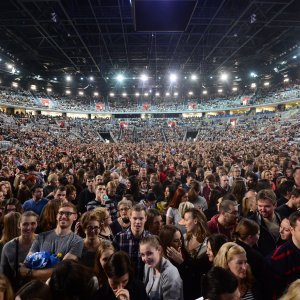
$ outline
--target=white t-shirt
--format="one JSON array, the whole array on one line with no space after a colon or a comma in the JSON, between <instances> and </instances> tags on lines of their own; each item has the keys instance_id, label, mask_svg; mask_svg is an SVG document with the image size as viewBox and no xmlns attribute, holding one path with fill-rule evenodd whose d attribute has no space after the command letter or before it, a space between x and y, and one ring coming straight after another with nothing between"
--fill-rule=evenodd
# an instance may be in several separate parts
<instances>
[{"instance_id":1,"label":"white t-shirt","mask_svg":"<svg viewBox=\"0 0 300 300\"><path fill-rule=\"evenodd\" d=\"M177 208L175 208L169 207L167 211L166 216L171 218L173 221L173 225L178 224L178 223L181 219L181 217Z\"/></svg>"}]
</instances>

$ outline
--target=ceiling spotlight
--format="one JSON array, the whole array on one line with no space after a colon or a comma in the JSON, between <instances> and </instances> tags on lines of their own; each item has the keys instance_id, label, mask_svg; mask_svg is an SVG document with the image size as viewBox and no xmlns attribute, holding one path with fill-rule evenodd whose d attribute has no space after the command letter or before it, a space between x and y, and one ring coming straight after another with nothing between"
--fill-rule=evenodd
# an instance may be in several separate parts
<instances>
[{"instance_id":1,"label":"ceiling spotlight","mask_svg":"<svg viewBox=\"0 0 300 300\"><path fill-rule=\"evenodd\" d=\"M67 75L66 77L66 81L70 82L72 79L70 75Z\"/></svg>"},{"instance_id":2,"label":"ceiling spotlight","mask_svg":"<svg viewBox=\"0 0 300 300\"><path fill-rule=\"evenodd\" d=\"M83 91L79 91L78 93L81 97L82 95L83 97L84 93Z\"/></svg>"},{"instance_id":3,"label":"ceiling spotlight","mask_svg":"<svg viewBox=\"0 0 300 300\"><path fill-rule=\"evenodd\" d=\"M220 75L220 79L223 81L226 81L228 78L228 74L227 73L223 73Z\"/></svg>"},{"instance_id":4,"label":"ceiling spotlight","mask_svg":"<svg viewBox=\"0 0 300 300\"><path fill-rule=\"evenodd\" d=\"M14 87L18 87L18 83L17 82L13 82L12 85Z\"/></svg>"},{"instance_id":5,"label":"ceiling spotlight","mask_svg":"<svg viewBox=\"0 0 300 300\"><path fill-rule=\"evenodd\" d=\"M157 92L156 91L155 96L160 96L160 94L161 93Z\"/></svg>"},{"instance_id":6,"label":"ceiling spotlight","mask_svg":"<svg viewBox=\"0 0 300 300\"><path fill-rule=\"evenodd\" d=\"M140 93L136 92L138 93L135 93L135 96L138 97L140 96Z\"/></svg>"},{"instance_id":7,"label":"ceiling spotlight","mask_svg":"<svg viewBox=\"0 0 300 300\"><path fill-rule=\"evenodd\" d=\"M175 91L174 96L178 96L178 92L176 92Z\"/></svg>"},{"instance_id":8,"label":"ceiling spotlight","mask_svg":"<svg viewBox=\"0 0 300 300\"><path fill-rule=\"evenodd\" d=\"M99 96L99 93L98 92L94 92L94 96Z\"/></svg>"},{"instance_id":9,"label":"ceiling spotlight","mask_svg":"<svg viewBox=\"0 0 300 300\"><path fill-rule=\"evenodd\" d=\"M52 88L47 88L47 90L46 88L47 92L52 92Z\"/></svg>"},{"instance_id":10,"label":"ceiling spotlight","mask_svg":"<svg viewBox=\"0 0 300 300\"><path fill-rule=\"evenodd\" d=\"M270 83L268 82L264 82L264 86L269 86Z\"/></svg>"},{"instance_id":11,"label":"ceiling spotlight","mask_svg":"<svg viewBox=\"0 0 300 300\"><path fill-rule=\"evenodd\" d=\"M166 92L166 96L170 96L170 93L168 92Z\"/></svg>"},{"instance_id":12,"label":"ceiling spotlight","mask_svg":"<svg viewBox=\"0 0 300 300\"><path fill-rule=\"evenodd\" d=\"M296 59L298 57L295 55L294 54L293 59Z\"/></svg>"},{"instance_id":13,"label":"ceiling spotlight","mask_svg":"<svg viewBox=\"0 0 300 300\"><path fill-rule=\"evenodd\" d=\"M222 93L224 91L222 89L218 89L218 93Z\"/></svg>"},{"instance_id":14,"label":"ceiling spotlight","mask_svg":"<svg viewBox=\"0 0 300 300\"><path fill-rule=\"evenodd\" d=\"M143 74L140 76L140 80L143 82L147 81L148 80L148 76L145 74Z\"/></svg>"},{"instance_id":15,"label":"ceiling spotlight","mask_svg":"<svg viewBox=\"0 0 300 300\"><path fill-rule=\"evenodd\" d=\"M116 95L112 92L108 95L110 95L110 97L114 97Z\"/></svg>"},{"instance_id":16,"label":"ceiling spotlight","mask_svg":"<svg viewBox=\"0 0 300 300\"><path fill-rule=\"evenodd\" d=\"M119 76L118 74L116 78L118 82L120 82L124 81L124 76L121 74L119 74Z\"/></svg>"},{"instance_id":17,"label":"ceiling spotlight","mask_svg":"<svg viewBox=\"0 0 300 300\"><path fill-rule=\"evenodd\" d=\"M65 94L66 93L68 95L72 94L71 93L71 91L70 90L66 90Z\"/></svg>"},{"instance_id":18,"label":"ceiling spotlight","mask_svg":"<svg viewBox=\"0 0 300 300\"><path fill-rule=\"evenodd\" d=\"M192 75L191 76L191 80L193 81L197 80L197 76L194 74Z\"/></svg>"},{"instance_id":19,"label":"ceiling spotlight","mask_svg":"<svg viewBox=\"0 0 300 300\"><path fill-rule=\"evenodd\" d=\"M206 95L207 93L206 89L205 91L204 89L203 94Z\"/></svg>"},{"instance_id":20,"label":"ceiling spotlight","mask_svg":"<svg viewBox=\"0 0 300 300\"><path fill-rule=\"evenodd\" d=\"M251 88L256 88L256 83L251 83Z\"/></svg>"},{"instance_id":21,"label":"ceiling spotlight","mask_svg":"<svg viewBox=\"0 0 300 300\"><path fill-rule=\"evenodd\" d=\"M175 74L170 74L170 78L169 76L170 80L170 82L173 83L177 81L177 75Z\"/></svg>"},{"instance_id":22,"label":"ceiling spotlight","mask_svg":"<svg viewBox=\"0 0 300 300\"><path fill-rule=\"evenodd\" d=\"M93 81L94 79L93 75L92 77L91 75L89 78L90 81Z\"/></svg>"},{"instance_id":23,"label":"ceiling spotlight","mask_svg":"<svg viewBox=\"0 0 300 300\"><path fill-rule=\"evenodd\" d=\"M12 69L13 67L13 65L8 63L7 66L8 69Z\"/></svg>"},{"instance_id":24,"label":"ceiling spotlight","mask_svg":"<svg viewBox=\"0 0 300 300\"><path fill-rule=\"evenodd\" d=\"M84 78L82 77L80 78L81 82Z\"/></svg>"},{"instance_id":25,"label":"ceiling spotlight","mask_svg":"<svg viewBox=\"0 0 300 300\"><path fill-rule=\"evenodd\" d=\"M125 93L122 93L122 96L125 97L127 96L127 93L123 92Z\"/></svg>"},{"instance_id":26,"label":"ceiling spotlight","mask_svg":"<svg viewBox=\"0 0 300 300\"><path fill-rule=\"evenodd\" d=\"M250 74L250 78L251 77L255 78L259 76L254 72L251 72Z\"/></svg>"},{"instance_id":27,"label":"ceiling spotlight","mask_svg":"<svg viewBox=\"0 0 300 300\"><path fill-rule=\"evenodd\" d=\"M147 97L148 95L149 97L149 92L148 94L147 92L143 95Z\"/></svg>"},{"instance_id":28,"label":"ceiling spotlight","mask_svg":"<svg viewBox=\"0 0 300 300\"><path fill-rule=\"evenodd\" d=\"M193 95L193 93L194 92L190 91L189 90L188 95Z\"/></svg>"},{"instance_id":29,"label":"ceiling spotlight","mask_svg":"<svg viewBox=\"0 0 300 300\"><path fill-rule=\"evenodd\" d=\"M283 82L284 81L285 82L289 82L289 78L284 78Z\"/></svg>"},{"instance_id":30,"label":"ceiling spotlight","mask_svg":"<svg viewBox=\"0 0 300 300\"><path fill-rule=\"evenodd\" d=\"M54 77L55 82L57 79L57 77Z\"/></svg>"},{"instance_id":31,"label":"ceiling spotlight","mask_svg":"<svg viewBox=\"0 0 300 300\"><path fill-rule=\"evenodd\" d=\"M31 85L30 89L31 87L31 90L36 90L36 85Z\"/></svg>"},{"instance_id":32,"label":"ceiling spotlight","mask_svg":"<svg viewBox=\"0 0 300 300\"><path fill-rule=\"evenodd\" d=\"M233 91L237 91L237 87L233 87L232 90Z\"/></svg>"}]
</instances>

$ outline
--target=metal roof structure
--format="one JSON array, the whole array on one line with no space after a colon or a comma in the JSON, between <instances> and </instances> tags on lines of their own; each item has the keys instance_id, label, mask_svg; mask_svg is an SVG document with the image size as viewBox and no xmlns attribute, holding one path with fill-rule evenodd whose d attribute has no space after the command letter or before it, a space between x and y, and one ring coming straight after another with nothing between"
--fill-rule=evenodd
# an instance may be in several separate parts
<instances>
[{"instance_id":1,"label":"metal roof structure","mask_svg":"<svg viewBox=\"0 0 300 300\"><path fill-rule=\"evenodd\" d=\"M254 67L263 74L267 74L268 67L278 64L298 50L300 31L300 0L198 0L187 24L183 31L137 31L135 22L138 18L132 6L139 1L129 0L7 0L0 2L0 53L22 63L24 68L33 73L47 77L60 76L67 74L94 76L104 81L119 71L127 72L137 74L147 71L156 83L160 77L173 70L188 75L196 73L202 78L207 78L225 70L240 77ZM145 22L152 22L158 14L154 11L149 11L150 17ZM157 6L157 12L160 11L162 3L170 0L151 1Z\"/></svg>"}]
</instances>

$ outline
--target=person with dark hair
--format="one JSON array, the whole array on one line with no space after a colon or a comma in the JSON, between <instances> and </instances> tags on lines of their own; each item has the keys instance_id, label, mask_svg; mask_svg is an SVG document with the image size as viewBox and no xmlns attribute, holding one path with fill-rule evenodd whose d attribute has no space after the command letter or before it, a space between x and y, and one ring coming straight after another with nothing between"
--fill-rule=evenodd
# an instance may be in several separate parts
<instances>
[{"instance_id":1,"label":"person with dark hair","mask_svg":"<svg viewBox=\"0 0 300 300\"><path fill-rule=\"evenodd\" d=\"M16 293L15 298L17 300L30 300L34 299L53 300L52 295L50 287L46 284L40 280L31 280L31 281L22 286Z\"/></svg>"},{"instance_id":2,"label":"person with dark hair","mask_svg":"<svg viewBox=\"0 0 300 300\"><path fill-rule=\"evenodd\" d=\"M139 246L141 239L149 235L150 233L144 229L145 224L147 217L145 210L141 205L137 204L138 205L134 205L130 211L130 227L127 229L117 234L114 239L114 245L117 250L121 250L127 252L135 268L135 276L140 279L144 278L143 277L144 265L140 257Z\"/></svg>"},{"instance_id":3,"label":"person with dark hair","mask_svg":"<svg viewBox=\"0 0 300 300\"><path fill-rule=\"evenodd\" d=\"M207 246L206 253L210 262L212 263L219 250L224 243L228 242L228 238L226 235L222 234L213 234L209 236L207 240Z\"/></svg>"},{"instance_id":4,"label":"person with dark hair","mask_svg":"<svg viewBox=\"0 0 300 300\"><path fill-rule=\"evenodd\" d=\"M273 280L274 285L273 289L277 300L279 297L287 287L290 284L297 279L299 279L300 261L300 211L296 211L290 215L289 219L291 228L291 233L292 237L286 242L281 246L276 249L272 256L271 261L271 270L273 274Z\"/></svg>"},{"instance_id":5,"label":"person with dark hair","mask_svg":"<svg viewBox=\"0 0 300 300\"><path fill-rule=\"evenodd\" d=\"M54 299L69 300L91 300L98 289L98 282L96 277L90 269L83 265L82 265L75 261L67 259L63 261L56 265L50 278L49 285L51 291Z\"/></svg>"},{"instance_id":6,"label":"person with dark hair","mask_svg":"<svg viewBox=\"0 0 300 300\"><path fill-rule=\"evenodd\" d=\"M182 185L183 189L185 189L188 193L188 191L190 188L192 183L195 179L196 177L195 173L191 172L189 174L188 172L186 179L186 183Z\"/></svg>"},{"instance_id":7,"label":"person with dark hair","mask_svg":"<svg viewBox=\"0 0 300 300\"><path fill-rule=\"evenodd\" d=\"M85 212L87 210L86 207L88 203L95 199L96 195L95 194L95 178L93 173L92 172L87 174L86 183L86 188L81 191L78 198L78 212L81 214Z\"/></svg>"},{"instance_id":8,"label":"person with dark hair","mask_svg":"<svg viewBox=\"0 0 300 300\"><path fill-rule=\"evenodd\" d=\"M213 267L208 273L205 278L205 299L210 300L223 300L227 299L234 300L240 300L240 293L238 287L238 281L236 277L230 271L225 269L221 267Z\"/></svg>"},{"instance_id":9,"label":"person with dark hair","mask_svg":"<svg viewBox=\"0 0 300 300\"><path fill-rule=\"evenodd\" d=\"M141 240L140 245L140 251L142 260L145 264L144 279L144 283L146 287L146 291L150 299L151 300L162 299L166 299L183 300L183 289L182 280L176 267L167 259L163 257L163 251L160 242L159 238L156 236L148 236Z\"/></svg>"},{"instance_id":10,"label":"person with dark hair","mask_svg":"<svg viewBox=\"0 0 300 300\"><path fill-rule=\"evenodd\" d=\"M239 216L238 205L236 202L229 200L223 200L220 205L219 208L219 214L215 215L208 223L208 228L211 234L212 233L220 233L225 235L231 240L233 239L233 235L238 219Z\"/></svg>"},{"instance_id":11,"label":"person with dark hair","mask_svg":"<svg viewBox=\"0 0 300 300\"><path fill-rule=\"evenodd\" d=\"M260 179L257 184L256 187L256 192L258 192L262 190L268 189L272 189L272 186L269 180L267 179Z\"/></svg>"},{"instance_id":12,"label":"person with dark hair","mask_svg":"<svg viewBox=\"0 0 300 300\"><path fill-rule=\"evenodd\" d=\"M300 207L300 188L295 188L291 191L290 195L289 200L284 204L276 208L276 212L280 215L281 219L288 218L293 212L297 211Z\"/></svg>"},{"instance_id":13,"label":"person with dark hair","mask_svg":"<svg viewBox=\"0 0 300 300\"><path fill-rule=\"evenodd\" d=\"M160 213L157 209L153 208L151 208L146 211L147 219L147 220L145 224L145 230L149 231L151 233L149 234L158 235L163 225L162 217Z\"/></svg>"},{"instance_id":14,"label":"person with dark hair","mask_svg":"<svg viewBox=\"0 0 300 300\"><path fill-rule=\"evenodd\" d=\"M290 193L291 193L294 187L294 182L290 180L288 180L283 182L278 186L277 190L278 198L277 205L278 207L284 204L288 201L290 197Z\"/></svg>"},{"instance_id":15,"label":"person with dark hair","mask_svg":"<svg viewBox=\"0 0 300 300\"><path fill-rule=\"evenodd\" d=\"M300 188L300 166L296 166L293 170L293 171L292 175L294 180L295 186L295 187Z\"/></svg>"},{"instance_id":16,"label":"person with dark hair","mask_svg":"<svg viewBox=\"0 0 300 300\"><path fill-rule=\"evenodd\" d=\"M35 185L32 189L32 199L30 199L24 202L22 206L23 210L26 211L32 211L39 215L41 214L44 207L48 202L48 199L43 197L43 186L39 185Z\"/></svg>"},{"instance_id":17,"label":"person with dark hair","mask_svg":"<svg viewBox=\"0 0 300 300\"><path fill-rule=\"evenodd\" d=\"M111 300L116 300L114 299L123 300L147 300L148 298L145 288L142 282L134 278L133 268L131 264L130 259L127 253L122 251L118 251L112 255L104 266L104 270L109 282L103 284L96 293L93 299L96 300L100 299Z\"/></svg>"}]
</instances>

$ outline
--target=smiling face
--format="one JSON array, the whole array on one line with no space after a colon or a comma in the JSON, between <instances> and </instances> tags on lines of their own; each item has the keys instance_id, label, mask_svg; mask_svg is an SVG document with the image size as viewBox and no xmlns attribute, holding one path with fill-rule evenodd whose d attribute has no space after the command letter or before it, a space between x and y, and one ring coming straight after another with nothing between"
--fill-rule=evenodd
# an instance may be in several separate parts
<instances>
[{"instance_id":1,"label":"smiling face","mask_svg":"<svg viewBox=\"0 0 300 300\"><path fill-rule=\"evenodd\" d=\"M140 249L140 253L142 261L150 267L152 268L156 268L159 264L161 260L162 256L162 252L161 247L154 247L149 244L150 243L144 243L146 244L141 244Z\"/></svg>"},{"instance_id":2,"label":"smiling face","mask_svg":"<svg viewBox=\"0 0 300 300\"><path fill-rule=\"evenodd\" d=\"M34 216L22 216L20 222L21 235L25 237L29 237L33 235L37 227L37 218Z\"/></svg>"},{"instance_id":3,"label":"smiling face","mask_svg":"<svg viewBox=\"0 0 300 300\"><path fill-rule=\"evenodd\" d=\"M97 239L98 235L100 231L100 226L99 221L95 220L90 220L92 221L89 221L84 231L86 236L89 240L93 240Z\"/></svg>"},{"instance_id":4,"label":"smiling face","mask_svg":"<svg viewBox=\"0 0 300 300\"><path fill-rule=\"evenodd\" d=\"M248 267L246 254L235 254L237 255L233 255L232 259L228 262L228 267L233 274L235 275L238 280L245 279L247 274L247 267Z\"/></svg>"},{"instance_id":5,"label":"smiling face","mask_svg":"<svg viewBox=\"0 0 300 300\"><path fill-rule=\"evenodd\" d=\"M63 229L71 228L71 227L73 223L77 218L77 214L78 213L74 212L73 208L69 207L61 207L58 212L57 217L57 221L60 228Z\"/></svg>"}]
</instances>

